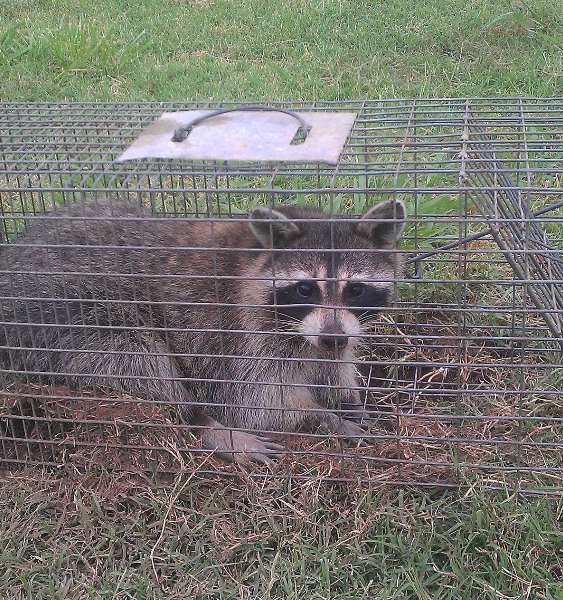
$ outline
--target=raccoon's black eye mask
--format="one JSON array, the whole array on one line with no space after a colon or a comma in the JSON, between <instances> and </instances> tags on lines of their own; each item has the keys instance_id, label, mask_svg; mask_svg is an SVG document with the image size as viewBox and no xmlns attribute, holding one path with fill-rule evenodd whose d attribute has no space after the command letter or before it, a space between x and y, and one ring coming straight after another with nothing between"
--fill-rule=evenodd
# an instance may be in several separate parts
<instances>
[{"instance_id":1,"label":"raccoon's black eye mask","mask_svg":"<svg viewBox=\"0 0 563 600\"><path fill-rule=\"evenodd\" d=\"M379 313L380 309L384 307L388 304L390 296L390 290L383 288L358 282L350 282L345 286L343 299L349 310L359 318L365 319L371 316L374 317Z\"/></svg>"},{"instance_id":2,"label":"raccoon's black eye mask","mask_svg":"<svg viewBox=\"0 0 563 600\"><path fill-rule=\"evenodd\" d=\"M295 284L278 288L271 294L270 303L275 306L279 316L286 316L291 319L303 320L314 308L314 305L320 304L322 299L320 289L317 282L305 280Z\"/></svg>"},{"instance_id":3,"label":"raccoon's black eye mask","mask_svg":"<svg viewBox=\"0 0 563 600\"><path fill-rule=\"evenodd\" d=\"M285 316L292 320L303 320L316 306L323 303L320 289L316 281L303 280L295 284L277 288L271 295L269 301L270 305L275 306L277 314L281 317ZM390 292L386 289L358 282L348 282L344 288L342 299L346 307L359 318L365 319L371 316L375 317L382 307L386 306L389 300Z\"/></svg>"}]
</instances>

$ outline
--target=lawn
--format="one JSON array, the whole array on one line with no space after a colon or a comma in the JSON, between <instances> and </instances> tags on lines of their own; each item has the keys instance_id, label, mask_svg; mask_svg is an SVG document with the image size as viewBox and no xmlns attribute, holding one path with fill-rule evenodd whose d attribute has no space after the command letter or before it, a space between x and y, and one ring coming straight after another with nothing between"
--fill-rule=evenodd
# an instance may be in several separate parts
<instances>
[{"instance_id":1,"label":"lawn","mask_svg":"<svg viewBox=\"0 0 563 600\"><path fill-rule=\"evenodd\" d=\"M333 486L324 486L315 481L300 485L273 481L264 486L242 481L225 486L180 475L171 486L155 488L142 481L101 475L81 478L68 472L66 482L60 478L22 475L5 480L0 505L0 526L2 533L0 596L4 599L185 599L189 598L228 599L394 600L399 599L451 600L470 599L561 599L561 541L556 532L556 519L561 516L563 505L541 500L520 503L508 495L488 496L473 492L460 497L455 494L430 496L412 491L364 492Z\"/></svg>"},{"instance_id":2,"label":"lawn","mask_svg":"<svg viewBox=\"0 0 563 600\"><path fill-rule=\"evenodd\" d=\"M335 0L302 1L296 0L243 0L239 2L203 0L141 0L137 2L68 0L3 0L0 5L0 100L170 100L193 99L331 99L421 96L557 95L562 91L562 14L556 3L545 0L518 1L472 0L431 1Z\"/></svg>"},{"instance_id":3,"label":"lawn","mask_svg":"<svg viewBox=\"0 0 563 600\"><path fill-rule=\"evenodd\" d=\"M23 471L0 476L0 574L1 600L130 600L168 599L461 600L563 600L563 539L560 526L563 509L562 500L518 496L510 492L487 492L474 488L463 492L373 488L272 480L263 485L244 478L219 482L181 472L174 480L155 482L109 472L77 472L65 469L60 474ZM425 96L556 96L563 90L563 20L556 3L545 0L513 1L339 1L243 0L236 2L205 0L140 0L136 2L65 0L2 0L0 7L0 101L62 101L348 99Z\"/></svg>"}]
</instances>

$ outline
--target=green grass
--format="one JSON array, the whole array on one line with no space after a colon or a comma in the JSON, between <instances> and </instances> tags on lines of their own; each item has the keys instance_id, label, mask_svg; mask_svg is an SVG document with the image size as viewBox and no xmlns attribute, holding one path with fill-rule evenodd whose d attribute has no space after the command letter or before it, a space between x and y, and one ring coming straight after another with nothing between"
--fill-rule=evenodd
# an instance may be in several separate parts
<instances>
[{"instance_id":1,"label":"green grass","mask_svg":"<svg viewBox=\"0 0 563 600\"><path fill-rule=\"evenodd\" d=\"M272 99L335 99L371 97L493 95L558 95L562 88L562 18L556 2L545 0L520 1L496 0L407 1L361 0L278 0L270 2L263 0L140 0L132 4L114 0L3 0L0 4L0 96L1 100L95 100Z\"/></svg>"},{"instance_id":2,"label":"green grass","mask_svg":"<svg viewBox=\"0 0 563 600\"><path fill-rule=\"evenodd\" d=\"M222 489L183 476L167 489L150 489L144 484L100 479L96 486L74 479L71 486L61 488L57 479L46 477L40 482L24 478L4 480L0 513L2 533L0 595L3 599L179 599L193 598L242 599L381 600L421 598L430 600L497 599L561 600L563 596L561 541L555 530L563 505L540 500L518 501L507 495L430 496L402 491L384 494L319 487L318 482L299 485L272 481L266 490L241 482Z\"/></svg>"},{"instance_id":3,"label":"green grass","mask_svg":"<svg viewBox=\"0 0 563 600\"><path fill-rule=\"evenodd\" d=\"M204 598L214 599L423 600L563 600L562 537L560 533L561 502L515 498L505 494L429 495L420 491L356 492L352 489L270 481L264 491L243 482L187 482L184 476L166 487L139 480L135 485L120 475L92 475L84 481L65 473L57 476L31 471L0 480L0 592L2 600L85 599L129 600ZM420 96L559 95L563 86L563 23L558 3L546 0L513 1L301 0L214 0L96 0L1 0L0 5L0 101L62 101L338 99ZM436 197L439 212L450 199Z\"/></svg>"}]
</instances>

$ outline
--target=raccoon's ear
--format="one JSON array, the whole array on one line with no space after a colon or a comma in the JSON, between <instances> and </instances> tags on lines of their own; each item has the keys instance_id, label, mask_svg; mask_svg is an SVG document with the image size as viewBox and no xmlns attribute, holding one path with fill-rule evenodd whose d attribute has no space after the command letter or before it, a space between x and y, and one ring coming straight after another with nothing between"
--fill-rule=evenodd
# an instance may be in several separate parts
<instances>
[{"instance_id":1,"label":"raccoon's ear","mask_svg":"<svg viewBox=\"0 0 563 600\"><path fill-rule=\"evenodd\" d=\"M268 248L277 247L299 236L301 232L300 228L293 222L280 212L267 208L257 208L250 214L250 227L254 235L263 248Z\"/></svg>"},{"instance_id":2,"label":"raccoon's ear","mask_svg":"<svg viewBox=\"0 0 563 600\"><path fill-rule=\"evenodd\" d=\"M362 236L368 238L375 246L383 248L392 248L400 237L405 227L406 213L406 208L403 202L399 200L389 200L373 207L366 212L361 218L356 227L357 232Z\"/></svg>"}]
</instances>

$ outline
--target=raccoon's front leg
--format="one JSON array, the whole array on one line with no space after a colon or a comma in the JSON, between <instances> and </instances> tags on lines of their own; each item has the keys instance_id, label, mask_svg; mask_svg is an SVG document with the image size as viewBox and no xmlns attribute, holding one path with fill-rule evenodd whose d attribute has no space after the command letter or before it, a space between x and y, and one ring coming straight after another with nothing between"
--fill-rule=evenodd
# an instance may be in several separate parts
<instances>
[{"instance_id":1,"label":"raccoon's front leg","mask_svg":"<svg viewBox=\"0 0 563 600\"><path fill-rule=\"evenodd\" d=\"M338 376L339 384L335 387L320 388L315 391L314 396L318 403L322 406L338 407L342 412L339 413L346 419L361 423L369 421L369 413L367 412L358 389L358 377L355 366L351 360L348 356L347 361L338 367ZM323 382L331 380L334 373L323 371L319 379Z\"/></svg>"},{"instance_id":2,"label":"raccoon's front leg","mask_svg":"<svg viewBox=\"0 0 563 600\"><path fill-rule=\"evenodd\" d=\"M355 422L363 424L364 423L369 423L370 415L361 399L359 392L355 391L351 396L346 398L341 401L340 405L347 418Z\"/></svg>"},{"instance_id":3,"label":"raccoon's front leg","mask_svg":"<svg viewBox=\"0 0 563 600\"><path fill-rule=\"evenodd\" d=\"M75 386L107 387L136 396L157 401L166 401L178 406L183 420L189 425L204 427L200 429L203 446L223 457L238 462L246 462L250 459L262 462L268 461L268 456L280 451L282 447L269 441L265 437L239 431L232 431L195 409L192 393L181 381L184 374L174 359L168 355L170 351L163 341L155 337L123 333L117 336L83 335L77 342L76 335L67 345L75 344L81 349L64 354L60 370L66 373L70 383Z\"/></svg>"},{"instance_id":4,"label":"raccoon's front leg","mask_svg":"<svg viewBox=\"0 0 563 600\"><path fill-rule=\"evenodd\" d=\"M362 445L366 442L362 439L366 436L367 432L364 428L364 423L367 424L370 417L361 400L360 393L356 390L350 390L349 394L339 400L337 404L341 410L337 413L327 411L323 416L322 422L320 424L320 429L344 437L351 445ZM352 385L357 385L354 380Z\"/></svg>"}]
</instances>

